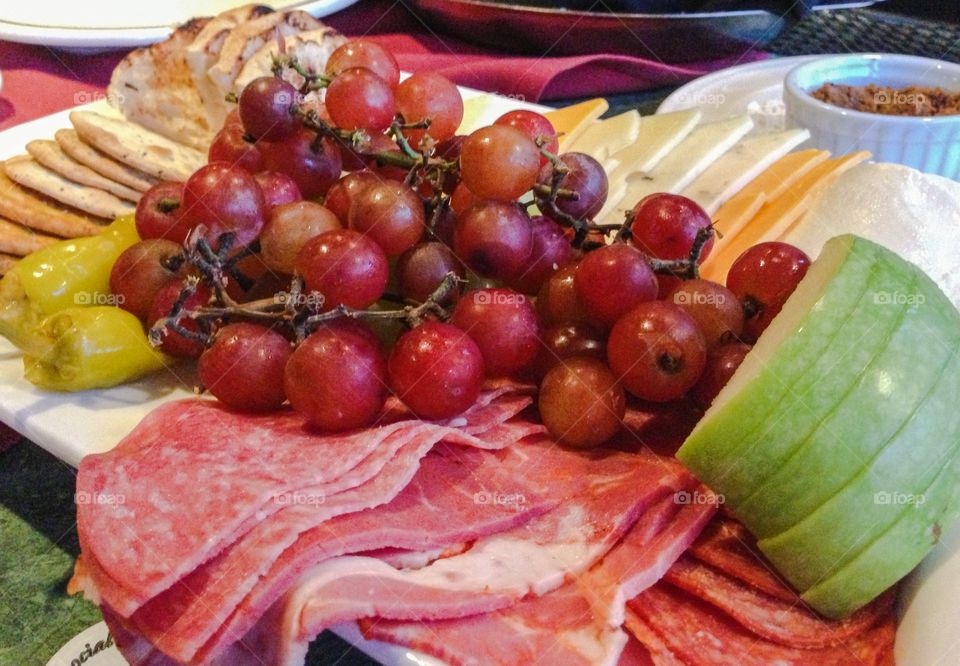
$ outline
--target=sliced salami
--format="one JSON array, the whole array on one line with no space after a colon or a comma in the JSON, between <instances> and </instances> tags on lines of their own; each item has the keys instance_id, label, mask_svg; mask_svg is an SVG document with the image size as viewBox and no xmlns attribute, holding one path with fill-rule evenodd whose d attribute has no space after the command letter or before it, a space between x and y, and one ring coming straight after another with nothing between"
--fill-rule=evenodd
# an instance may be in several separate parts
<instances>
[{"instance_id":1,"label":"sliced salami","mask_svg":"<svg viewBox=\"0 0 960 666\"><path fill-rule=\"evenodd\" d=\"M665 579L673 585L697 596L723 611L753 633L771 641L798 648L821 648L840 645L868 629L892 611L895 591L890 591L871 604L846 619L833 621L819 617L805 607L798 595L792 602L784 601L758 591L687 556L680 558L668 572Z\"/></svg>"}]
</instances>

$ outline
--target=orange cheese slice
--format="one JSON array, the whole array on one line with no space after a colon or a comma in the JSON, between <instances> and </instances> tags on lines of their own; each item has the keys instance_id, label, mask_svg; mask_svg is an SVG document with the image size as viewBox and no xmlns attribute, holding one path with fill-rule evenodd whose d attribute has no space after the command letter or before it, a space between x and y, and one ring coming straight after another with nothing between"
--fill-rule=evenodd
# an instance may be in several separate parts
<instances>
[{"instance_id":1,"label":"orange cheese slice","mask_svg":"<svg viewBox=\"0 0 960 666\"><path fill-rule=\"evenodd\" d=\"M811 149L789 154L780 159L759 175L725 203L714 216L714 222L718 230L729 240L735 237L748 223L750 218L743 219L743 210L749 208L755 200L757 195L763 195L765 201L772 201L777 199L800 179L817 166L827 160L830 155L828 151Z\"/></svg>"},{"instance_id":2,"label":"orange cheese slice","mask_svg":"<svg viewBox=\"0 0 960 666\"><path fill-rule=\"evenodd\" d=\"M719 245L717 254L711 257L702 272L704 278L718 281L723 279L733 262L746 250L760 242L779 239L805 213L814 197L844 172L870 157L870 152L863 151L821 162L795 181L778 197L769 199L756 215L752 217L742 230L732 238L728 237Z\"/></svg>"},{"instance_id":3,"label":"orange cheese slice","mask_svg":"<svg viewBox=\"0 0 960 666\"><path fill-rule=\"evenodd\" d=\"M545 112L544 114L550 121L557 133L561 135L560 141L561 147L568 145L577 139L582 132L608 110L609 106L606 100L602 98L596 98L566 107Z\"/></svg>"}]
</instances>

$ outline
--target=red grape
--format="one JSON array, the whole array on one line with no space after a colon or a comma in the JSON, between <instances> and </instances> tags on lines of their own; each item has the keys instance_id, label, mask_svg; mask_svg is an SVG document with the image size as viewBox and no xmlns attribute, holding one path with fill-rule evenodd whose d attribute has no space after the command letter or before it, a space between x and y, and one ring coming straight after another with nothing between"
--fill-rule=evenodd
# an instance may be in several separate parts
<instances>
[{"instance_id":1,"label":"red grape","mask_svg":"<svg viewBox=\"0 0 960 666\"><path fill-rule=\"evenodd\" d=\"M325 301L325 309L329 310L341 304L358 309L367 308L381 297L387 285L389 274L387 257L375 242L359 233L349 229L326 231L306 242L298 254L295 264L296 272L303 276L307 289L323 294Z\"/></svg>"},{"instance_id":2,"label":"red grape","mask_svg":"<svg viewBox=\"0 0 960 666\"><path fill-rule=\"evenodd\" d=\"M459 220L455 228L454 247L456 254L481 275L507 280L521 271L531 252L532 243L529 216L515 204L491 201L483 201L470 208Z\"/></svg>"},{"instance_id":3,"label":"red grape","mask_svg":"<svg viewBox=\"0 0 960 666\"><path fill-rule=\"evenodd\" d=\"M721 344L737 339L743 331L744 321L744 312L739 300L729 289L717 283L701 279L682 281L673 289L664 300L679 306L695 319L704 335L709 350Z\"/></svg>"},{"instance_id":4,"label":"red grape","mask_svg":"<svg viewBox=\"0 0 960 666\"><path fill-rule=\"evenodd\" d=\"M632 222L632 242L650 256L667 260L677 260L689 258L696 237L699 231L712 225L708 214L695 202L680 195L661 193L647 196L635 205L630 214ZM715 242L712 237L703 247L700 256L700 263L707 258Z\"/></svg>"},{"instance_id":5,"label":"red grape","mask_svg":"<svg viewBox=\"0 0 960 666\"><path fill-rule=\"evenodd\" d=\"M700 378L706 362L706 341L695 320L678 306L661 301L649 301L637 306L617 321L611 332L608 342L607 355L610 367L629 392L642 399L657 402L667 402L683 396Z\"/></svg>"},{"instance_id":6,"label":"red grape","mask_svg":"<svg viewBox=\"0 0 960 666\"><path fill-rule=\"evenodd\" d=\"M610 327L622 316L638 304L654 300L658 294L658 284L656 276L643 253L631 246L623 243L614 243L588 253L580 262L576 271L575 286L578 298L591 318L601 325Z\"/></svg>"},{"instance_id":7,"label":"red grape","mask_svg":"<svg viewBox=\"0 0 960 666\"><path fill-rule=\"evenodd\" d=\"M389 257L399 255L417 243L421 238L425 230L425 211L423 203L418 194L405 184L387 181L370 185L352 197L348 216L349 227L367 236L376 242Z\"/></svg>"},{"instance_id":8,"label":"red grape","mask_svg":"<svg viewBox=\"0 0 960 666\"><path fill-rule=\"evenodd\" d=\"M487 376L514 376L531 364L540 349L539 335L540 331L536 311L528 298L523 295L508 289L482 289L466 293L458 302L450 322L469 334L480 349L483 356Z\"/></svg>"},{"instance_id":9,"label":"red grape","mask_svg":"<svg viewBox=\"0 0 960 666\"><path fill-rule=\"evenodd\" d=\"M470 208L481 200L469 190L465 184L461 183L456 186L450 198L450 208L457 217L462 217Z\"/></svg>"},{"instance_id":10,"label":"red grape","mask_svg":"<svg viewBox=\"0 0 960 666\"><path fill-rule=\"evenodd\" d=\"M463 331L449 324L428 321L400 336L388 360L390 385L396 395L413 413L422 418L435 420L448 418L458 415L475 403L484 382L484 367L482 354L476 343Z\"/></svg>"},{"instance_id":11,"label":"red grape","mask_svg":"<svg viewBox=\"0 0 960 666\"><path fill-rule=\"evenodd\" d=\"M575 286L575 279L577 264L571 263L561 268L554 273L544 282L537 296L537 308L542 323L546 326L588 322L589 318L577 294Z\"/></svg>"},{"instance_id":12,"label":"red grape","mask_svg":"<svg viewBox=\"0 0 960 666\"><path fill-rule=\"evenodd\" d=\"M285 391L294 409L306 418L310 424L323 430L335 432L370 426L382 411L387 391L386 364L378 342L372 334L360 334L352 327L335 325L319 327L299 345L289 359L284 376Z\"/></svg>"},{"instance_id":13,"label":"red grape","mask_svg":"<svg viewBox=\"0 0 960 666\"><path fill-rule=\"evenodd\" d=\"M182 202L183 184L174 182L161 182L147 190L138 202L135 214L135 222L138 233L141 239L163 238L178 243L183 243L192 228L192 224L184 219Z\"/></svg>"},{"instance_id":14,"label":"red grape","mask_svg":"<svg viewBox=\"0 0 960 666\"><path fill-rule=\"evenodd\" d=\"M342 158L336 144L329 139L325 138L317 142L315 133L301 128L282 141L265 143L261 147L266 169L286 174L295 181L304 197L311 198L324 195L327 191L341 176Z\"/></svg>"},{"instance_id":15,"label":"red grape","mask_svg":"<svg viewBox=\"0 0 960 666\"><path fill-rule=\"evenodd\" d=\"M271 269L286 274L294 274L298 253L309 240L325 232L342 228L341 224L333 213L320 204L310 201L296 201L279 206L271 212L260 238L261 248L260 256L264 264Z\"/></svg>"},{"instance_id":16,"label":"red grape","mask_svg":"<svg viewBox=\"0 0 960 666\"><path fill-rule=\"evenodd\" d=\"M602 209L608 195L608 179L602 165L592 157L583 153L571 152L560 155L559 160L567 170L560 183L560 187L575 192L579 195L578 200L558 197L554 203L561 212L578 219L591 219ZM552 182L554 171L553 163L548 163L542 167L538 179L540 183L548 185Z\"/></svg>"},{"instance_id":17,"label":"red grape","mask_svg":"<svg viewBox=\"0 0 960 666\"><path fill-rule=\"evenodd\" d=\"M222 234L230 232L235 234L234 244L238 246L249 244L258 236L265 222L265 201L260 187L252 175L240 168L224 162L214 162L200 168L184 183L182 204L184 220L192 226L204 224L207 228L206 238L215 246Z\"/></svg>"},{"instance_id":18,"label":"red grape","mask_svg":"<svg viewBox=\"0 0 960 666\"><path fill-rule=\"evenodd\" d=\"M400 293L404 298L420 303L424 302L436 289L447 274L451 272L462 278L464 274L463 265L450 249L442 243L433 241L422 243L411 248L401 255L397 263L396 272ZM454 289L443 304L450 304L456 301L459 295L459 289Z\"/></svg>"},{"instance_id":19,"label":"red grape","mask_svg":"<svg viewBox=\"0 0 960 666\"><path fill-rule=\"evenodd\" d=\"M405 135L415 147L427 132L437 142L454 135L463 118L463 101L459 91L453 83L439 74L424 71L415 73L397 86L396 97L397 109L407 123L417 123L426 119L431 121L429 130L406 130Z\"/></svg>"},{"instance_id":20,"label":"red grape","mask_svg":"<svg viewBox=\"0 0 960 666\"><path fill-rule=\"evenodd\" d=\"M461 178L473 194L480 198L508 201L515 200L533 187L538 177L540 153L532 140L521 131L507 125L494 125L479 129L469 135L463 144L460 157Z\"/></svg>"},{"instance_id":21,"label":"red grape","mask_svg":"<svg viewBox=\"0 0 960 666\"><path fill-rule=\"evenodd\" d=\"M539 139L543 138L547 139L546 143L542 144L542 148L555 155L559 152L559 140L555 129L549 119L541 114L532 111L520 109L507 112L498 118L494 124L510 126L523 132L536 142ZM540 160L542 166L550 161L546 156L541 155Z\"/></svg>"},{"instance_id":22,"label":"red grape","mask_svg":"<svg viewBox=\"0 0 960 666\"><path fill-rule=\"evenodd\" d=\"M220 161L232 163L251 173L261 170L263 166L263 157L257 145L246 140L244 127L236 125L227 125L217 133L208 151L208 162L216 162Z\"/></svg>"},{"instance_id":23,"label":"red grape","mask_svg":"<svg viewBox=\"0 0 960 666\"><path fill-rule=\"evenodd\" d=\"M605 337L602 333L586 324L565 324L548 328L541 334L541 347L533 367L533 374L538 378L544 377L550 369L568 359L579 356L592 358L602 361L606 361L606 342Z\"/></svg>"},{"instance_id":24,"label":"red grape","mask_svg":"<svg viewBox=\"0 0 960 666\"><path fill-rule=\"evenodd\" d=\"M277 331L258 324L242 322L226 325L217 332L213 344L201 354L198 364L198 373L201 384L213 395L230 408L246 412L259 412L277 409L285 402L284 373L291 351L290 342Z\"/></svg>"},{"instance_id":25,"label":"red grape","mask_svg":"<svg viewBox=\"0 0 960 666\"><path fill-rule=\"evenodd\" d=\"M708 408L722 389L730 380L751 348L747 345L739 342L730 342L720 346L709 352L703 374L691 392L691 396L696 403L704 409Z\"/></svg>"},{"instance_id":26,"label":"red grape","mask_svg":"<svg viewBox=\"0 0 960 666\"><path fill-rule=\"evenodd\" d=\"M167 326L163 333L160 349L168 355L180 358L198 358L204 349L203 344L196 340L185 337ZM160 320L169 316L172 309L180 296L183 285L180 280L174 280L166 284L157 291L150 309L147 319L151 326ZM184 302L182 312L196 309L206 304L210 297L209 290L201 286L190 296ZM182 317L178 322L179 326L188 331L198 332L199 328L196 321Z\"/></svg>"},{"instance_id":27,"label":"red grape","mask_svg":"<svg viewBox=\"0 0 960 666\"><path fill-rule=\"evenodd\" d=\"M351 68L343 71L336 75L326 91L325 102L328 111L336 126L350 131L363 130L373 133L381 132L390 126L395 114L395 101L392 88L371 70L362 68Z\"/></svg>"},{"instance_id":28,"label":"red grape","mask_svg":"<svg viewBox=\"0 0 960 666\"><path fill-rule=\"evenodd\" d=\"M398 63L389 51L375 42L364 39L353 39L339 47L330 55L325 68L326 74L334 76L345 70L353 68L365 68L370 70L382 79L392 88L396 88L399 82L400 70Z\"/></svg>"},{"instance_id":29,"label":"red grape","mask_svg":"<svg viewBox=\"0 0 960 666\"><path fill-rule=\"evenodd\" d=\"M178 277L179 271L173 271L166 267L164 262L181 253L181 246L172 241L164 239L148 239L137 243L125 250L117 259L112 268L110 276L110 288L112 293L117 296L117 305L145 321L155 297L160 288Z\"/></svg>"},{"instance_id":30,"label":"red grape","mask_svg":"<svg viewBox=\"0 0 960 666\"><path fill-rule=\"evenodd\" d=\"M293 179L282 173L271 171L262 171L255 174L254 176L264 195L266 213L268 214L277 206L301 200L303 198L297 185Z\"/></svg>"},{"instance_id":31,"label":"red grape","mask_svg":"<svg viewBox=\"0 0 960 666\"><path fill-rule=\"evenodd\" d=\"M290 136L300 123L291 111L298 97L296 89L289 83L273 76L263 76L251 81L240 94L238 102L239 115L245 131L255 138L270 141L278 141Z\"/></svg>"},{"instance_id":32,"label":"red grape","mask_svg":"<svg viewBox=\"0 0 960 666\"><path fill-rule=\"evenodd\" d=\"M555 439L562 444L576 448L591 448L599 445L612 437L620 429L626 406L624 391L605 364L593 358L574 357L556 366L549 371L541 384L538 399L538 407L544 424Z\"/></svg>"},{"instance_id":33,"label":"red grape","mask_svg":"<svg viewBox=\"0 0 960 666\"><path fill-rule=\"evenodd\" d=\"M462 151L463 144L468 136L464 135L454 135L437 144L435 153L435 157L450 162L458 162ZM454 171L448 171L443 175L442 190L446 193L452 193L460 183L459 174Z\"/></svg>"},{"instance_id":34,"label":"red grape","mask_svg":"<svg viewBox=\"0 0 960 666\"><path fill-rule=\"evenodd\" d=\"M382 182L380 178L369 171L359 171L345 175L330 188L324 200L324 205L332 211L343 224L347 224L350 205L354 197L361 191L368 186Z\"/></svg>"},{"instance_id":35,"label":"red grape","mask_svg":"<svg viewBox=\"0 0 960 666\"><path fill-rule=\"evenodd\" d=\"M781 310L784 304L806 274L810 264L810 258L800 249L788 244L779 242L764 242L747 250L732 264L727 277L727 286L743 305L747 317L744 328L744 336L750 343L757 339Z\"/></svg>"},{"instance_id":36,"label":"red grape","mask_svg":"<svg viewBox=\"0 0 960 666\"><path fill-rule=\"evenodd\" d=\"M530 220L532 246L526 265L518 275L512 279L510 286L524 293L533 294L537 293L547 278L559 268L573 261L576 257L576 253L565 234L563 228L548 218L537 215Z\"/></svg>"}]
</instances>

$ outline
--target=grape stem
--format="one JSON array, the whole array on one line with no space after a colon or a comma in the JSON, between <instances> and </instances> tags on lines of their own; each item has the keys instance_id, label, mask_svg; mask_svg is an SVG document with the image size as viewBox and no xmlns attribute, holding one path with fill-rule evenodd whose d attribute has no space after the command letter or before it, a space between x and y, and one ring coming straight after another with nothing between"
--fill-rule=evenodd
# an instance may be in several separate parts
<instances>
[{"instance_id":1,"label":"grape stem","mask_svg":"<svg viewBox=\"0 0 960 666\"><path fill-rule=\"evenodd\" d=\"M161 346L165 329L209 347L212 342L214 324L225 320L243 320L290 327L298 344L323 323L343 317L377 320L401 320L410 327L416 327L431 315L444 321L451 315L442 305L459 286L461 281L455 273L449 272L423 303L407 303L398 309L378 311L352 308L342 304L328 311L323 311L325 299L318 291L307 292L302 277L296 276L292 279L289 292L282 292L272 297L246 303L239 303L230 297L225 288L227 275L249 279L236 269L236 262L260 250L255 243L229 255L234 239L234 234L223 234L217 252L212 249L200 230L188 237L184 254L165 261L189 262L201 275L188 275L168 315L154 323L149 332L149 340L153 346ZM196 293L202 283L213 286L213 302L194 309L185 309L186 301ZM182 325L183 319L196 321L197 331ZM398 297L390 295L389 300L399 301Z\"/></svg>"},{"instance_id":2,"label":"grape stem","mask_svg":"<svg viewBox=\"0 0 960 666\"><path fill-rule=\"evenodd\" d=\"M685 280L695 279L699 278L699 266L705 245L714 235L714 229L711 225L698 230L693 243L689 257L685 259L675 260L650 259L650 266L657 274L669 274ZM628 220L625 225L632 222Z\"/></svg>"}]
</instances>

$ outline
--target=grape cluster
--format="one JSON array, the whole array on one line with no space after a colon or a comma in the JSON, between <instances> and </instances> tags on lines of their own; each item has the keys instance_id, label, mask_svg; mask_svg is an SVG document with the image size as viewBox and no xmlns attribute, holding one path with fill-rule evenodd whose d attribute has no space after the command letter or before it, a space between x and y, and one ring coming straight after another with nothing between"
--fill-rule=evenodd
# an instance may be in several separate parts
<instances>
[{"instance_id":1,"label":"grape cluster","mask_svg":"<svg viewBox=\"0 0 960 666\"><path fill-rule=\"evenodd\" d=\"M374 42L356 39L334 51L323 73L306 72L294 59L278 60L273 74L250 82L209 150L209 163L183 183L160 183L143 196L135 216L142 242L129 249L115 264L110 286L151 331L151 339L172 357L197 358L201 384L231 409L270 411L288 403L315 427L332 432L368 426L380 417L391 394L421 418L446 420L474 403L486 378L507 377L540 383L539 406L544 423L561 442L579 447L599 445L619 430L628 397L663 402L689 397L708 405L750 348L741 341L760 334L802 276L806 263L782 250L740 260L728 287L695 278L713 242L709 217L693 202L673 195L654 195L638 203L622 225L606 229L591 220L605 204L609 183L601 165L586 153L558 153L558 136L546 116L515 110L467 136L456 135L465 108L456 85L435 73L417 73L401 82L396 59Z\"/></svg>"}]
</instances>

